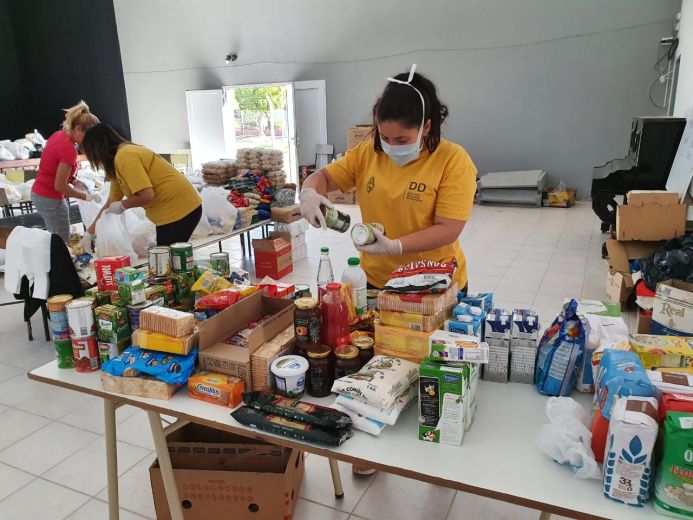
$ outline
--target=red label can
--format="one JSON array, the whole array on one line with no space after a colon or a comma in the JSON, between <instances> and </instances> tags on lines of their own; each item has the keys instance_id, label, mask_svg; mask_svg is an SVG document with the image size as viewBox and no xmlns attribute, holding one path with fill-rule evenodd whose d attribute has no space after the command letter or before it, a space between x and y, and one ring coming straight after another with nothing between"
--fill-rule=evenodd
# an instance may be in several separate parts
<instances>
[{"instance_id":1,"label":"red label can","mask_svg":"<svg viewBox=\"0 0 693 520\"><path fill-rule=\"evenodd\" d=\"M72 340L73 355L75 362L75 367L78 372L91 372L99 369L100 365L100 361L97 337L95 335L82 338L73 338Z\"/></svg>"}]
</instances>

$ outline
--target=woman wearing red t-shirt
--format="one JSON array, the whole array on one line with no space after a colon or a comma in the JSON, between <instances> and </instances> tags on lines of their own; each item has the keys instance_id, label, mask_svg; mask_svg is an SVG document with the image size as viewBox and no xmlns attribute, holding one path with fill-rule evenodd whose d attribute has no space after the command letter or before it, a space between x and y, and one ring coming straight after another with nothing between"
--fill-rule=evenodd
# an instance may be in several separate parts
<instances>
[{"instance_id":1,"label":"woman wearing red t-shirt","mask_svg":"<svg viewBox=\"0 0 693 520\"><path fill-rule=\"evenodd\" d=\"M88 201L100 202L101 198L95 194L91 194L81 182L76 179L75 175L77 168L77 151L75 145L81 144L86 130L99 123L99 119L89 112L89 108L84 101L66 110L66 115L61 129L52 134L47 141L42 154L37 175L32 188L32 201L37 211L42 217L49 232L57 234L68 243L70 226L68 202L64 200L66 196Z\"/></svg>"}]
</instances>

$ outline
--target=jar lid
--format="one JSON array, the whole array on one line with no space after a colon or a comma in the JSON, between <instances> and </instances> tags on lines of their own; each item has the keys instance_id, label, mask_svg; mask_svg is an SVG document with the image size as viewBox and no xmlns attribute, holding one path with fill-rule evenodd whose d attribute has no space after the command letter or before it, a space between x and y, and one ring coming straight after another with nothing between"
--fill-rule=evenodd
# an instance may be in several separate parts
<instances>
[{"instance_id":1,"label":"jar lid","mask_svg":"<svg viewBox=\"0 0 693 520\"><path fill-rule=\"evenodd\" d=\"M317 307L318 303L317 300L311 297L303 297L295 300L295 305L297 309L304 310L311 310Z\"/></svg>"},{"instance_id":2,"label":"jar lid","mask_svg":"<svg viewBox=\"0 0 693 520\"><path fill-rule=\"evenodd\" d=\"M320 359L328 357L331 352L331 348L326 345L316 345L309 348L307 352L307 357L315 359Z\"/></svg>"},{"instance_id":3,"label":"jar lid","mask_svg":"<svg viewBox=\"0 0 693 520\"><path fill-rule=\"evenodd\" d=\"M341 284L336 282L331 282L326 285L326 288L331 291L340 291L341 289Z\"/></svg>"},{"instance_id":4,"label":"jar lid","mask_svg":"<svg viewBox=\"0 0 693 520\"><path fill-rule=\"evenodd\" d=\"M342 359L351 359L356 358L359 354L358 348L352 345L344 345L335 351L336 357Z\"/></svg>"},{"instance_id":5,"label":"jar lid","mask_svg":"<svg viewBox=\"0 0 693 520\"><path fill-rule=\"evenodd\" d=\"M308 363L306 359L300 356L294 355L289 355L276 358L271 365L271 371L272 373L281 377L285 377L298 376L304 374L308 369Z\"/></svg>"},{"instance_id":6,"label":"jar lid","mask_svg":"<svg viewBox=\"0 0 693 520\"><path fill-rule=\"evenodd\" d=\"M374 341L372 338L365 336L361 337L357 337L352 340L352 344L358 348L364 350L372 348L374 345Z\"/></svg>"}]
</instances>

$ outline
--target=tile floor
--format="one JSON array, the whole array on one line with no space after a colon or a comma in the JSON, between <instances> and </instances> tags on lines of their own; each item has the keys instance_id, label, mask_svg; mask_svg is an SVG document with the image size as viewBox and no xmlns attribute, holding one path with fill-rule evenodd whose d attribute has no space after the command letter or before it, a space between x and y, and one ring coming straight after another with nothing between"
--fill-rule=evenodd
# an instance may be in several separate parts
<instances>
[{"instance_id":1,"label":"tile floor","mask_svg":"<svg viewBox=\"0 0 693 520\"><path fill-rule=\"evenodd\" d=\"M101 400L27 380L26 371L54 359L52 343L41 340L39 318L34 318L36 340L28 343L20 305L0 308L0 327L6 339L0 345L0 518L4 520L42 519L98 520L107 518L104 444ZM496 305L504 307L526 306L536 309L545 325L553 319L565 297L603 298L607 267L599 255L603 237L589 203L580 203L571 209L477 206L461 238L468 263L470 291L494 291ZM348 465L340 464L346 498L337 502L334 498L326 459L311 455L306 461L306 474L294 519L347 519L424 518L431 520L482 518L487 519L538 519L539 512L383 473L374 477L353 478ZM156 518L147 471L154 457L146 414L129 406L117 410L121 519ZM355 251L347 235L311 229L308 234L309 258L298 263L285 280L296 283L313 282L317 270L320 246L329 246L337 277ZM252 262L243 259L238 238L223 243L236 265L252 271ZM356 206L343 206L357 222L360 218ZM215 250L215 246L196 253L201 257ZM1 289L0 302L8 301L11 297Z\"/></svg>"}]
</instances>

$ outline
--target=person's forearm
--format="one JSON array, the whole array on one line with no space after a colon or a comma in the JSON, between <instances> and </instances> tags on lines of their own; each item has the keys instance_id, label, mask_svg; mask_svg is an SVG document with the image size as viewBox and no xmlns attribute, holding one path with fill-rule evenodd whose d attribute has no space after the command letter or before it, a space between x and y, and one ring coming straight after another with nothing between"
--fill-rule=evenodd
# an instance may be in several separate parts
<instances>
[{"instance_id":1,"label":"person's forearm","mask_svg":"<svg viewBox=\"0 0 693 520\"><path fill-rule=\"evenodd\" d=\"M110 204L110 201L107 201L105 205L102 207L93 221L86 230L87 232L91 234L95 234L95 229L96 223Z\"/></svg>"},{"instance_id":2,"label":"person's forearm","mask_svg":"<svg viewBox=\"0 0 693 520\"><path fill-rule=\"evenodd\" d=\"M402 253L415 253L427 251L451 244L459 238L460 232L455 229L450 229L446 224L435 224L430 227L399 238L402 246Z\"/></svg>"},{"instance_id":3,"label":"person's forearm","mask_svg":"<svg viewBox=\"0 0 693 520\"><path fill-rule=\"evenodd\" d=\"M137 207L142 207L146 205L151 202L151 198L138 194L134 194L130 196L121 200L124 209L129 209Z\"/></svg>"},{"instance_id":4,"label":"person's forearm","mask_svg":"<svg viewBox=\"0 0 693 520\"><path fill-rule=\"evenodd\" d=\"M86 200L86 193L78 190L74 188L71 185L67 184L61 187L56 187L56 190L68 197L82 200Z\"/></svg>"}]
</instances>

